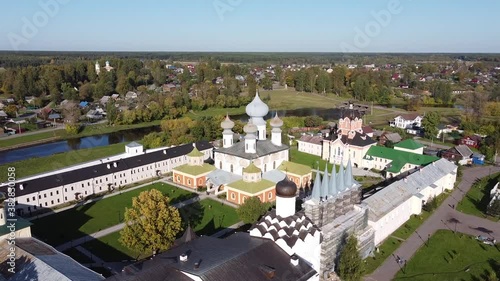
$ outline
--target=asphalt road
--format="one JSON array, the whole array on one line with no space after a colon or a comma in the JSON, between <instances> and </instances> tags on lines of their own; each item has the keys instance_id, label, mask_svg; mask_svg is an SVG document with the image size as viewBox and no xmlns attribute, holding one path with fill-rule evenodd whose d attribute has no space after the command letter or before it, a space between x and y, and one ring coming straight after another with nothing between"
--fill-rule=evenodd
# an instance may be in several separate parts
<instances>
[{"instance_id":1,"label":"asphalt road","mask_svg":"<svg viewBox=\"0 0 500 281\"><path fill-rule=\"evenodd\" d=\"M500 172L500 167L486 167L481 166L466 169L463 174L462 180L459 185L434 213L404 242L401 245L375 272L365 277L364 281L385 281L393 279L401 267L393 256L399 256L404 260L410 260L417 250L425 244L429 238L439 229L446 229L475 236L480 235L491 237L500 242L500 223L491 221L486 219L461 213L452 208L458 204L469 190L474 182L479 178L485 177L492 173Z\"/></svg>"}]
</instances>

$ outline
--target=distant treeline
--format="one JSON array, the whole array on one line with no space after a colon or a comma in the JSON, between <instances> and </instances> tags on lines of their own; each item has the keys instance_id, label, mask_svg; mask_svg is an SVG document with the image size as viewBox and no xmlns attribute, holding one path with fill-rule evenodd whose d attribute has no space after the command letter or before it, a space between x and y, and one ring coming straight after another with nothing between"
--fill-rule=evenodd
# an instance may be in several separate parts
<instances>
[{"instance_id":1,"label":"distant treeline","mask_svg":"<svg viewBox=\"0 0 500 281\"><path fill-rule=\"evenodd\" d=\"M69 61L82 60L94 60L106 58L127 58L148 60L159 59L177 61L185 61L196 62L208 58L212 58L220 62L237 63L258 63L293 64L319 64L323 65L348 64L385 64L390 63L392 64L414 62L441 62L459 59L466 61L500 62L500 54L450 54L410 53L406 54L400 53L325 53L251 52L71 52L25 51L21 52L5 51L0 51L0 67L4 67L35 66L47 64L62 64Z\"/></svg>"}]
</instances>

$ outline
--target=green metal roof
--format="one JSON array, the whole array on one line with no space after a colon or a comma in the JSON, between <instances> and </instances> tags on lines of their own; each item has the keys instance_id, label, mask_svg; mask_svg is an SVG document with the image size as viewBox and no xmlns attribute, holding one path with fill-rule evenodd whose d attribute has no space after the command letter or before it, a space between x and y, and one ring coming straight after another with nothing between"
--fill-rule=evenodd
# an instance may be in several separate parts
<instances>
[{"instance_id":1,"label":"green metal roof","mask_svg":"<svg viewBox=\"0 0 500 281\"><path fill-rule=\"evenodd\" d=\"M205 155L201 152L195 147L193 147L193 149L189 154L188 152L187 156L194 157L200 157Z\"/></svg>"},{"instance_id":2,"label":"green metal roof","mask_svg":"<svg viewBox=\"0 0 500 281\"><path fill-rule=\"evenodd\" d=\"M200 166L196 165L191 166L187 164L179 166L175 168L173 168L174 171L178 171L187 174L196 176L205 173L210 172L216 169L215 167L209 164L205 163L204 164Z\"/></svg>"},{"instance_id":3,"label":"green metal roof","mask_svg":"<svg viewBox=\"0 0 500 281\"><path fill-rule=\"evenodd\" d=\"M289 172L298 175L304 175L312 172L310 167L305 165L292 162L288 161L284 161L278 168L279 170L285 172Z\"/></svg>"},{"instance_id":4,"label":"green metal roof","mask_svg":"<svg viewBox=\"0 0 500 281\"><path fill-rule=\"evenodd\" d=\"M417 149L424 147L423 145L419 143L412 139L408 139L394 145L394 147L396 147L408 149L414 150Z\"/></svg>"},{"instance_id":5,"label":"green metal roof","mask_svg":"<svg viewBox=\"0 0 500 281\"><path fill-rule=\"evenodd\" d=\"M255 194L260 192L271 187L273 187L277 184L268 180L262 179L261 181L257 182L246 182L242 180L239 180L235 182L232 182L226 186L231 187L239 190L245 192L252 194Z\"/></svg>"},{"instance_id":6,"label":"green metal roof","mask_svg":"<svg viewBox=\"0 0 500 281\"><path fill-rule=\"evenodd\" d=\"M364 159L368 159L367 155L368 156L382 158L392 160L391 165L386 171L396 173L400 172L401 168L408 163L415 165L423 166L438 160L441 159L438 157L425 155L408 152L389 148L380 146L373 146L369 148L369 149Z\"/></svg>"},{"instance_id":7,"label":"green metal roof","mask_svg":"<svg viewBox=\"0 0 500 281\"><path fill-rule=\"evenodd\" d=\"M261 173L262 171L261 169L256 166L255 165L252 161L249 166L243 169L243 172L246 173Z\"/></svg>"}]
</instances>

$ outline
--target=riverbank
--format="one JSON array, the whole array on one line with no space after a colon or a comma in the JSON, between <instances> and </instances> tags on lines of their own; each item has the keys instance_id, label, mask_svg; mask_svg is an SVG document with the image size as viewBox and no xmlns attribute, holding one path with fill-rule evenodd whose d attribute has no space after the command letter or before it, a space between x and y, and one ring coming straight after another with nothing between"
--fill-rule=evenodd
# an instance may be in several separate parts
<instances>
[{"instance_id":1,"label":"riverbank","mask_svg":"<svg viewBox=\"0 0 500 281\"><path fill-rule=\"evenodd\" d=\"M4 151L24 147L56 141L72 139L118 132L126 130L158 126L159 126L162 120L155 120L155 121L129 125L113 125L101 124L86 126L83 129L79 134L74 135L70 135L63 129L47 132L42 132L35 134L30 134L25 136L17 135L7 137L0 140L0 151Z\"/></svg>"},{"instance_id":2,"label":"riverbank","mask_svg":"<svg viewBox=\"0 0 500 281\"><path fill-rule=\"evenodd\" d=\"M6 182L7 178L7 168L15 166L17 179L19 179L38 174L51 171L78 164L123 153L125 152L124 143L112 145L71 151L52 155L46 157L32 158L25 160L10 163L2 165L0 165L0 171L6 171L1 173L0 174L0 182Z\"/></svg>"}]
</instances>

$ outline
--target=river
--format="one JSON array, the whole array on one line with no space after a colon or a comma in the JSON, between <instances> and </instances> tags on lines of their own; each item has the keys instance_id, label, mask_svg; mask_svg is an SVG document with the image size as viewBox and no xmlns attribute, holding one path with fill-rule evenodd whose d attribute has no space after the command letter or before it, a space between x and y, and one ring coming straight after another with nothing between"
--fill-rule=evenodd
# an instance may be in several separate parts
<instances>
[{"instance_id":1,"label":"river","mask_svg":"<svg viewBox=\"0 0 500 281\"><path fill-rule=\"evenodd\" d=\"M0 164L4 164L36 157L42 157L74 150L104 146L120 143L141 140L146 135L152 132L156 132L160 131L160 126L152 126L154 127L140 128L127 130L106 134L64 140L41 144L10 150L0 152Z\"/></svg>"}]
</instances>

